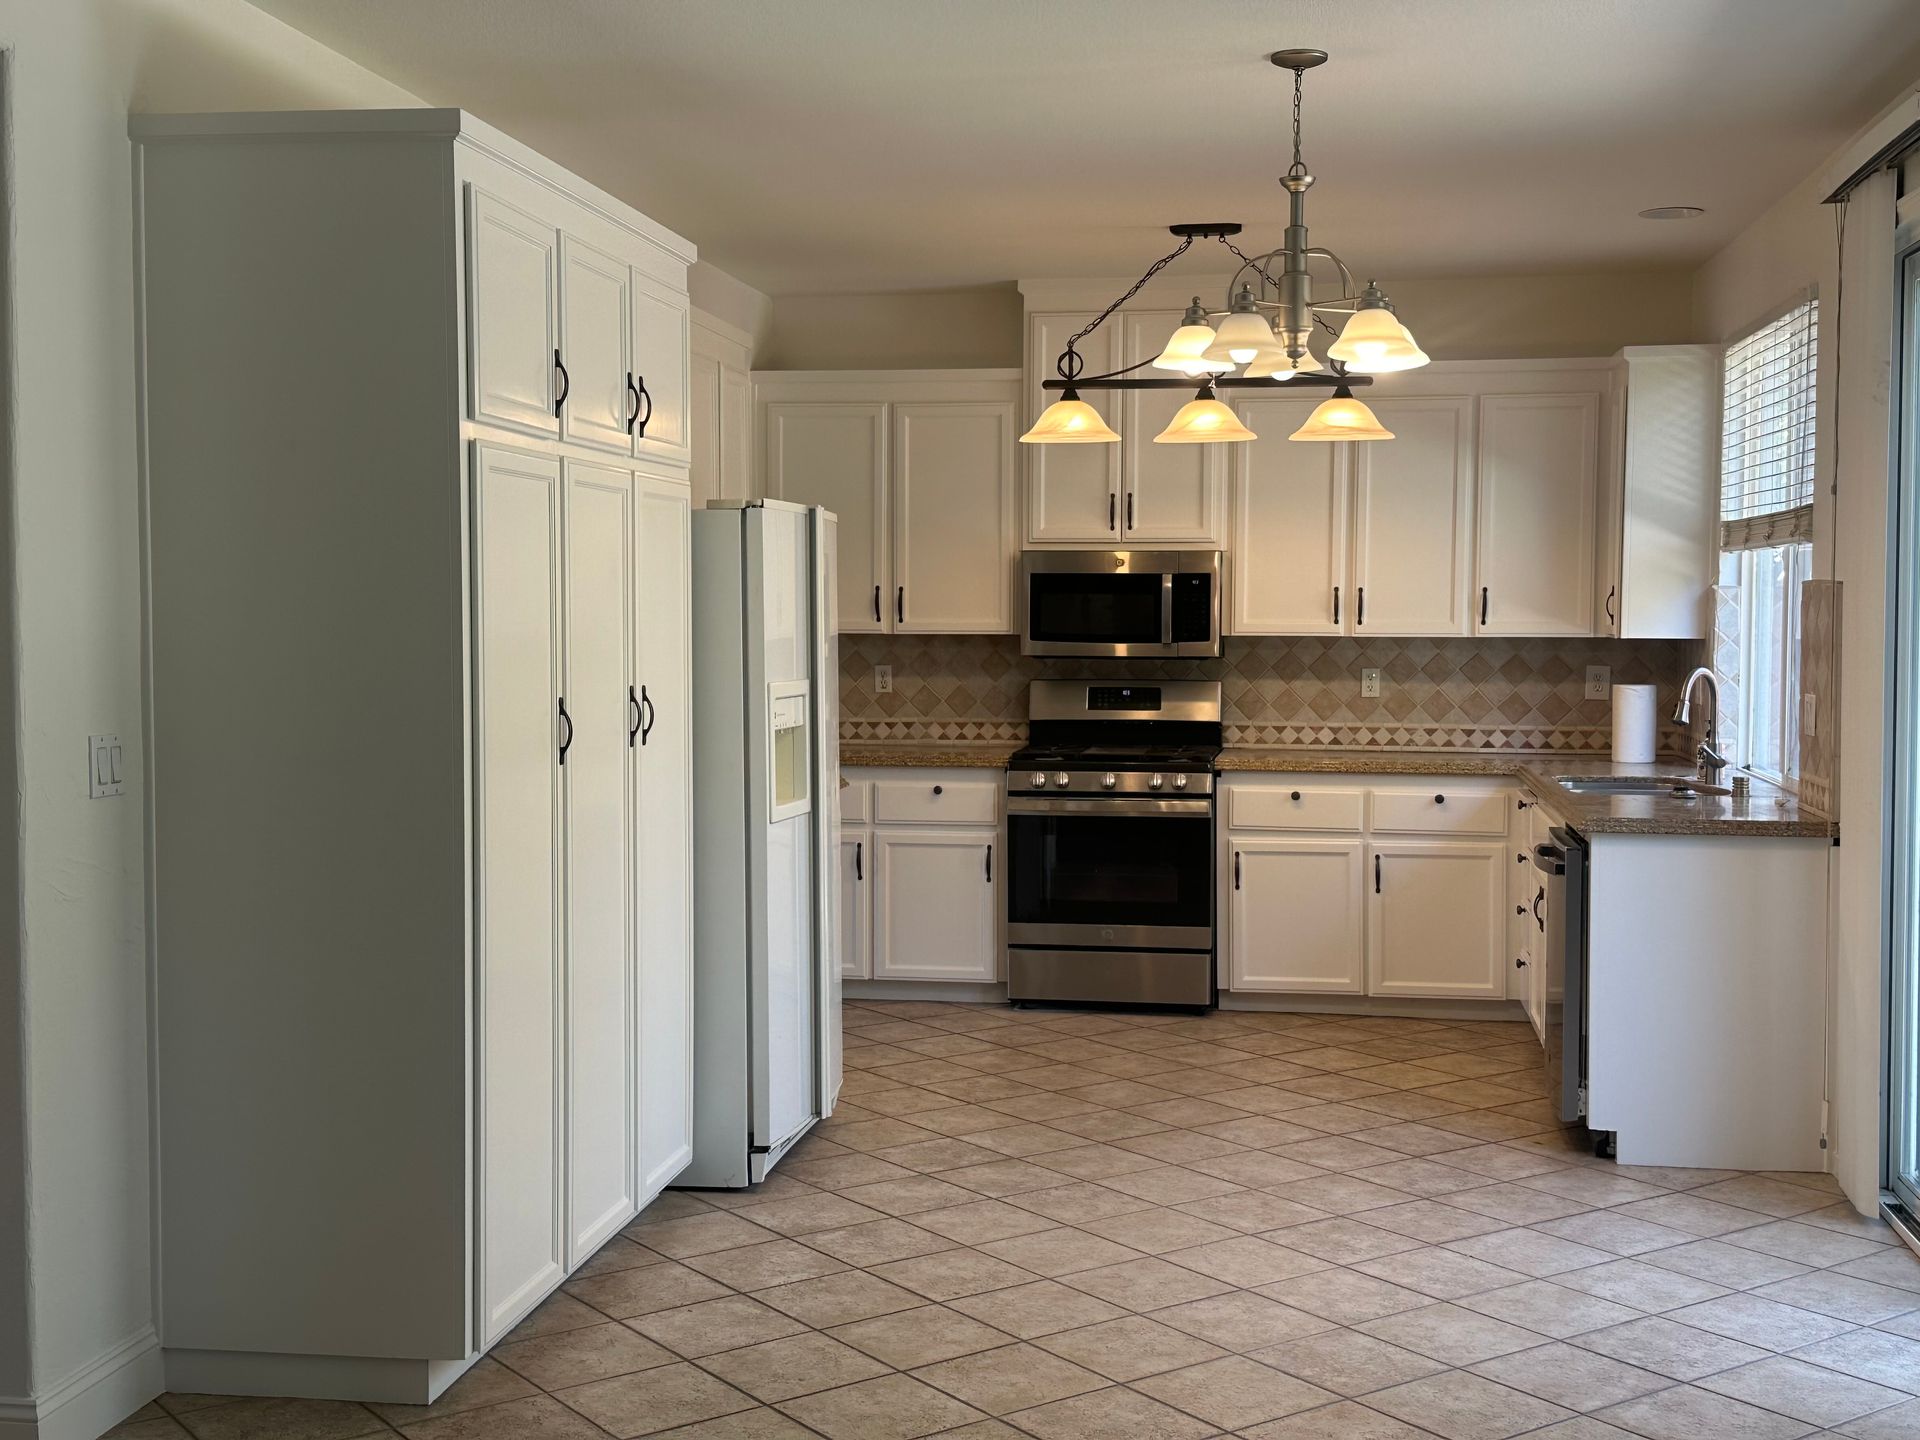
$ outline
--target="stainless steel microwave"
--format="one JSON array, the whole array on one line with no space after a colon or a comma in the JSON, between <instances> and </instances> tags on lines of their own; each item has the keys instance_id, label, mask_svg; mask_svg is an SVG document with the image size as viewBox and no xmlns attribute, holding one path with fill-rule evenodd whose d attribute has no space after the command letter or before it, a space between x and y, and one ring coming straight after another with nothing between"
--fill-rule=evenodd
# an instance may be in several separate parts
<instances>
[{"instance_id":1,"label":"stainless steel microwave","mask_svg":"<svg viewBox=\"0 0 1920 1440\"><path fill-rule=\"evenodd\" d=\"M1022 559L1020 600L1022 653L1036 656L1165 658L1215 656L1222 654L1220 615L1221 554L1217 551L1027 550Z\"/></svg>"}]
</instances>

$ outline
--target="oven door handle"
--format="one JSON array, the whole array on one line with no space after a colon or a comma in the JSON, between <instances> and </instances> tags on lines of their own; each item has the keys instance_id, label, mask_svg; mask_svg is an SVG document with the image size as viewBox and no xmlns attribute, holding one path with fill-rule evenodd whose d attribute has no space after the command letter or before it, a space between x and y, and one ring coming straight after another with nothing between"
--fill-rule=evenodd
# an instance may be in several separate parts
<instances>
[{"instance_id":1,"label":"oven door handle","mask_svg":"<svg viewBox=\"0 0 1920 1440\"><path fill-rule=\"evenodd\" d=\"M1106 799L1086 799L1012 796L1007 799L1007 814L1036 816L1055 815L1105 815L1130 817L1203 818L1211 814L1211 801L1204 799L1168 799L1121 797Z\"/></svg>"}]
</instances>

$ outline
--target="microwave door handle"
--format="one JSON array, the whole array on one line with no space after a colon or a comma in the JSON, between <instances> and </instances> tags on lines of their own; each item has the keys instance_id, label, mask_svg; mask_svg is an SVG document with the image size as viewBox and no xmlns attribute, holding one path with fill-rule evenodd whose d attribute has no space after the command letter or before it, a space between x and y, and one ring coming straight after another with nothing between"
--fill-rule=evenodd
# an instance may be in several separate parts
<instances>
[{"instance_id":1,"label":"microwave door handle","mask_svg":"<svg viewBox=\"0 0 1920 1440\"><path fill-rule=\"evenodd\" d=\"M1174 598L1174 574L1171 570L1161 573L1161 644L1172 648L1174 642L1173 602Z\"/></svg>"}]
</instances>

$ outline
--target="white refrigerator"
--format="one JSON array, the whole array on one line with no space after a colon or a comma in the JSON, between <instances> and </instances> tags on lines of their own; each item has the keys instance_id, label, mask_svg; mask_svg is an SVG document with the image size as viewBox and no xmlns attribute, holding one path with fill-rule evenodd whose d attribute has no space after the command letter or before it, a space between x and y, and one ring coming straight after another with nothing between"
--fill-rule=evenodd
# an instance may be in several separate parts
<instances>
[{"instance_id":1,"label":"white refrigerator","mask_svg":"<svg viewBox=\"0 0 1920 1440\"><path fill-rule=\"evenodd\" d=\"M693 1160L675 1183L682 1187L739 1188L758 1182L835 1103L841 1082L837 864L839 815L838 676L834 515L821 508L771 501L714 504L693 514L694 883L696 968Z\"/></svg>"}]
</instances>

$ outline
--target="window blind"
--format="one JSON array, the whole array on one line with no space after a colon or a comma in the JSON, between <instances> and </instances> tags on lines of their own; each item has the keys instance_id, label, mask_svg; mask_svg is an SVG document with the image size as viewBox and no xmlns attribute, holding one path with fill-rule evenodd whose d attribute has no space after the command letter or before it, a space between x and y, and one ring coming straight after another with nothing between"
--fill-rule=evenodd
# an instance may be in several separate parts
<instances>
[{"instance_id":1,"label":"window blind","mask_svg":"<svg viewBox=\"0 0 1920 1440\"><path fill-rule=\"evenodd\" d=\"M1722 462L1722 548L1727 551L1755 549L1811 539L1815 465L1815 403L1817 360L1817 300L1810 298L1728 348L1725 361Z\"/></svg>"}]
</instances>

